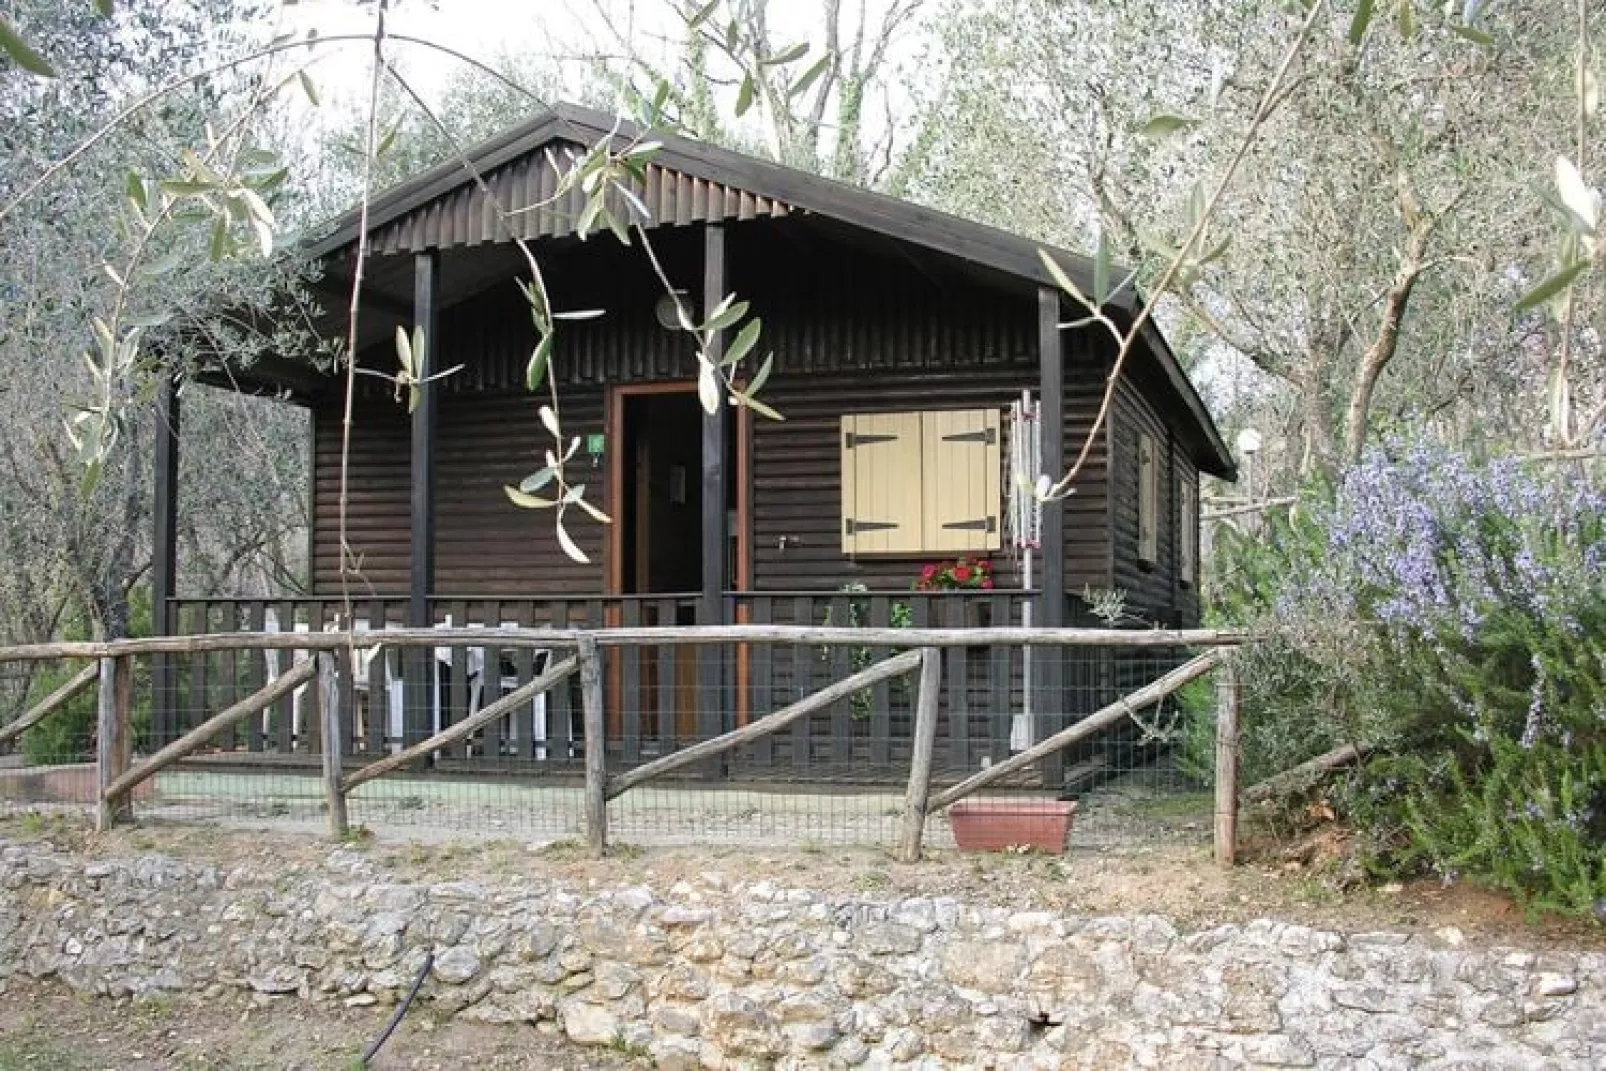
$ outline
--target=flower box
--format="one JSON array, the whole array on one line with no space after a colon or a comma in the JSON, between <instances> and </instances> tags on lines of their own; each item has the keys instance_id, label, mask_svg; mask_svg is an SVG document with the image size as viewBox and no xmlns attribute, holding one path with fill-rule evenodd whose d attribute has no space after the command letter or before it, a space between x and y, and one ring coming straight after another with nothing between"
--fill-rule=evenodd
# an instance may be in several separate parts
<instances>
[{"instance_id":1,"label":"flower box","mask_svg":"<svg viewBox=\"0 0 1606 1071\"><path fill-rule=\"evenodd\" d=\"M955 840L960 849L968 851L999 851L1014 847L1025 847L1051 854L1060 854L1064 852L1076 805L1075 801L982 799L961 801L948 809L948 816Z\"/></svg>"}]
</instances>

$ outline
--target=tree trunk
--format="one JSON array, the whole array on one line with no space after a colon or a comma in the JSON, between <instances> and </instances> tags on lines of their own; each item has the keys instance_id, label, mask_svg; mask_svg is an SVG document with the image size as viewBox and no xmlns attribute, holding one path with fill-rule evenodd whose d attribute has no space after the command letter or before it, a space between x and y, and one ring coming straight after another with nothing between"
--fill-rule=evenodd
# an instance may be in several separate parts
<instances>
[{"instance_id":1,"label":"tree trunk","mask_svg":"<svg viewBox=\"0 0 1606 1071\"><path fill-rule=\"evenodd\" d=\"M1400 330L1415 286L1422 272L1426 247L1432 231L1432 223L1424 220L1412 229L1397 277L1385 297L1384 305L1376 336L1362 357L1347 409L1345 431L1344 459L1347 465L1358 464L1365 445L1370 408L1377 383L1397 352Z\"/></svg>"}]
</instances>

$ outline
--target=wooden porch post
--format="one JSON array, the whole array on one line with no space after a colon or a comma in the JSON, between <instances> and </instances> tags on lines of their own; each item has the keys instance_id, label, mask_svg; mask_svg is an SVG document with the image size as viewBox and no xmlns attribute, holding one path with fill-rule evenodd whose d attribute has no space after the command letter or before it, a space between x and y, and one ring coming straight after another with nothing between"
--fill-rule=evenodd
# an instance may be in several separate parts
<instances>
[{"instance_id":1,"label":"wooden porch post","mask_svg":"<svg viewBox=\"0 0 1606 1071\"><path fill-rule=\"evenodd\" d=\"M437 423L436 385L427 381L438 365L438 325L439 253L433 250L415 254L414 328L421 333L425 344L414 352L414 373L421 381L418 405L413 411L411 429L410 577L408 626L428 629L433 623L429 599L434 589L435 537L435 450ZM411 745L429 737L434 700L433 649L421 647L407 649L405 656L405 710L403 718L403 746Z\"/></svg>"},{"instance_id":2,"label":"wooden porch post","mask_svg":"<svg viewBox=\"0 0 1606 1071\"><path fill-rule=\"evenodd\" d=\"M1064 377L1059 294L1055 287L1041 286L1038 293L1040 459L1043 471L1058 479L1064 467ZM1063 627L1065 619L1063 501L1052 501L1043 504L1040 534L1042 552L1041 595L1037 621L1043 628ZM1066 705L1063 685L1065 648L1053 646L1041 649L1032 664L1036 670L1034 742L1044 740L1065 726ZM1045 787L1058 789L1063 781L1063 757L1057 751L1043 759L1042 774Z\"/></svg>"},{"instance_id":3,"label":"wooden porch post","mask_svg":"<svg viewBox=\"0 0 1606 1071\"><path fill-rule=\"evenodd\" d=\"M169 371L163 374L158 384L155 399L154 491L152 545L152 633L158 636L172 635L176 624L172 603L176 593L176 537L178 515L180 404L174 375ZM158 745L177 736L178 727L175 666L171 656L157 653L152 659L153 716L152 731Z\"/></svg>"},{"instance_id":4,"label":"wooden porch post","mask_svg":"<svg viewBox=\"0 0 1606 1071\"><path fill-rule=\"evenodd\" d=\"M728 402L722 398L714 414L704 413L702 429L702 507L701 588L698 619L704 625L726 624L724 592L728 535L726 498ZM734 707L725 688L727 679L735 678L723 670L724 646L708 645L699 648L698 691L698 734L701 740L711 739L728 729ZM724 227L716 222L704 227L703 315L706 319L722 301L727 289L727 259ZM708 345L708 356L717 362L724 353L723 332L715 332ZM724 761L715 757L706 772L711 776L719 775Z\"/></svg>"}]
</instances>

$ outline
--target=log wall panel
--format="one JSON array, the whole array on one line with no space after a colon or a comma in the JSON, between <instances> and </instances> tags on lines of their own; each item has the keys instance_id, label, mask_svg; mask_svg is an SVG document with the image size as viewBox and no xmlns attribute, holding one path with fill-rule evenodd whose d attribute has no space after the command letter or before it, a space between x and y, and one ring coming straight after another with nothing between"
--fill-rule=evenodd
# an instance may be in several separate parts
<instances>
[{"instance_id":1,"label":"log wall panel","mask_svg":"<svg viewBox=\"0 0 1606 1071\"><path fill-rule=\"evenodd\" d=\"M1005 407L1038 381L1035 295L1009 291L886 252L829 244L795 217L732 228L731 279L765 327L751 367L772 350L775 368L763 395L787 420L752 419L752 559L754 587L765 590L832 589L853 581L879 588L907 588L928 556L846 558L841 554L839 418L843 413ZM577 515L571 528L594 563L577 567L557 551L550 516L514 508L501 490L538 468L549 441L536 415L547 394L524 390L524 367L535 341L523 300L510 279L442 311L440 367L465 366L442 384L438 453L437 594L452 597L600 592L604 538L594 522ZM601 430L606 384L690 381L696 365L691 336L658 326L651 309L660 292L636 250L619 249L610 237L552 265L550 276L557 308L604 307L605 317L562 324L553 362L569 435ZM360 591L404 591L407 573L408 418L384 382L362 376L353 445L349 516L352 546L361 557ZM1113 572L1103 435L1065 508L1066 590L1108 586ZM317 405L315 580L318 592L337 592L339 553L334 524L338 492L340 400L333 389ZM1077 330L1065 339L1065 454L1075 457L1097 412L1107 355L1097 334ZM690 243L665 242L659 252L676 283L700 267ZM587 481L589 500L606 504L605 461ZM387 344L363 354L363 365L382 369L395 364ZM1016 565L999 553L999 586L1018 584Z\"/></svg>"}]
</instances>

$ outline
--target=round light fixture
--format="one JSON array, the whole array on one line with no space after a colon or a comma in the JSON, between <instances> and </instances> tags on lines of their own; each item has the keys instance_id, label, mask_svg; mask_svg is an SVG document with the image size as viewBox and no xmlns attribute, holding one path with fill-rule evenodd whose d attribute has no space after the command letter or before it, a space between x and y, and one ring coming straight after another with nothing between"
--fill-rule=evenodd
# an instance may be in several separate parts
<instances>
[{"instance_id":1,"label":"round light fixture","mask_svg":"<svg viewBox=\"0 0 1606 1071\"><path fill-rule=\"evenodd\" d=\"M682 312L686 320L690 320L689 294L686 290L676 289L661 296L655 304L655 316L659 325L668 330L677 330L683 327Z\"/></svg>"}]
</instances>

